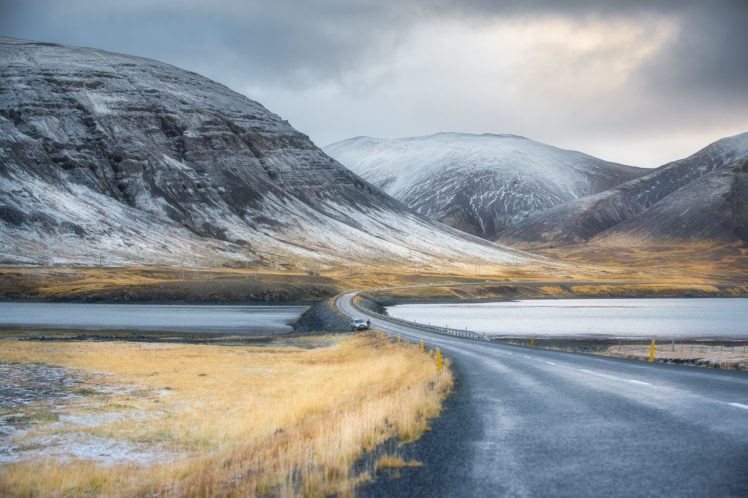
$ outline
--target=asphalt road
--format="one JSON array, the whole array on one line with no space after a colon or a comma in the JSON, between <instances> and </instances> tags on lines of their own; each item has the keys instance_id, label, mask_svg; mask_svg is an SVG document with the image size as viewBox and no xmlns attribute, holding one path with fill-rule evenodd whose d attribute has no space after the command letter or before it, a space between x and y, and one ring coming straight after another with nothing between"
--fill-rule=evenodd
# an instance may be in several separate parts
<instances>
[{"instance_id":1,"label":"asphalt road","mask_svg":"<svg viewBox=\"0 0 748 498\"><path fill-rule=\"evenodd\" d=\"M360 312L351 305L353 293L340 296L337 307L347 315L371 319L374 327L416 341L423 339L429 347L438 347L453 361L458 379L455 395L448 399L442 416L433 422L431 432L405 449L406 455L423 461L424 468L402 471L397 479L379 479L362 490L364 496L582 496L599 497L622 496L723 496L748 497L748 373L657 364L496 344L436 335Z\"/></svg>"}]
</instances>

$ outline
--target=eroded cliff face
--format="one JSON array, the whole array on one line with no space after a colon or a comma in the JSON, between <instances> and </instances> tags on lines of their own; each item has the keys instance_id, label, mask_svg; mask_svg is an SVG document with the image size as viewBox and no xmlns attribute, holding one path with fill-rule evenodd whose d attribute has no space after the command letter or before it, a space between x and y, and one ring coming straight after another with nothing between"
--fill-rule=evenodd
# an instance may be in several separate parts
<instances>
[{"instance_id":1,"label":"eroded cliff face","mask_svg":"<svg viewBox=\"0 0 748 498\"><path fill-rule=\"evenodd\" d=\"M478 259L497 262L518 258L498 246L484 243L422 218L329 158L305 136L259 104L201 76L157 61L96 50L4 38L0 40L0 251L2 261L31 262L51 261L128 263L173 262L180 260L249 261L254 264L293 265L301 261L334 264L351 260L429 264L452 259Z\"/></svg>"}]
</instances>

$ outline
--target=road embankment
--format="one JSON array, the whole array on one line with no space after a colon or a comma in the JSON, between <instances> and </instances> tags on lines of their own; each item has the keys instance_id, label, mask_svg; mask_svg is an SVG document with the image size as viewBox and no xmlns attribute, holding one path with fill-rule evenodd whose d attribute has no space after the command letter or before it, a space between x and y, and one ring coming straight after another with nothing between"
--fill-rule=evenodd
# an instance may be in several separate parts
<instances>
[{"instance_id":1,"label":"road embankment","mask_svg":"<svg viewBox=\"0 0 748 498\"><path fill-rule=\"evenodd\" d=\"M350 330L349 318L338 311L334 304L334 300L330 298L315 304L302 314L295 324L293 334L303 334L319 332L346 332Z\"/></svg>"}]
</instances>

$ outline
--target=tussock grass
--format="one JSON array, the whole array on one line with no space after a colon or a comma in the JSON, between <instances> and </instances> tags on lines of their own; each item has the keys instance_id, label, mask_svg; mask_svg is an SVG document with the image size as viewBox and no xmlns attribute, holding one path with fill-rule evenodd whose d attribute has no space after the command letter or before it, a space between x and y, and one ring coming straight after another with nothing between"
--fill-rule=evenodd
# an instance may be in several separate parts
<instances>
[{"instance_id":1,"label":"tussock grass","mask_svg":"<svg viewBox=\"0 0 748 498\"><path fill-rule=\"evenodd\" d=\"M102 463L95 458L63 461L41 457L6 465L0 471L0 496L166 496L349 495L368 474L353 475L352 466L361 455L394 436L411 441L427 429L429 419L439 413L442 399L451 388L452 378L448 370L439 374L430 353L421 353L416 345L398 343L376 332L330 340L330 346L313 349L289 346L237 347L172 344L92 343L44 343L0 341L0 360L8 362L42 362L97 373L88 389L102 391L102 384L129 387L105 397L97 396L68 409L80 414L123 413L127 416L87 424L39 425L23 437L31 438L48 433L72 433L116 440L163 450L169 458L147 464Z\"/></svg>"}]
</instances>

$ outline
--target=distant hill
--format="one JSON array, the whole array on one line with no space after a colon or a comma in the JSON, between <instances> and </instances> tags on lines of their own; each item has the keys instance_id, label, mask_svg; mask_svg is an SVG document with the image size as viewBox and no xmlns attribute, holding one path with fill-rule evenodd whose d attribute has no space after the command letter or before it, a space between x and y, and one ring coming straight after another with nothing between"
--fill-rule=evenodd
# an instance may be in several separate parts
<instances>
[{"instance_id":1,"label":"distant hill","mask_svg":"<svg viewBox=\"0 0 748 498\"><path fill-rule=\"evenodd\" d=\"M748 241L748 132L717 141L687 158L667 164L642 177L601 193L580 199L543 211L517 218L511 227L499 234L499 240L506 243L531 247L582 243L591 240L603 240L633 243L647 243L667 241L709 241L730 242L738 240Z\"/></svg>"},{"instance_id":2,"label":"distant hill","mask_svg":"<svg viewBox=\"0 0 748 498\"><path fill-rule=\"evenodd\" d=\"M324 147L325 152L353 171L423 215L469 233L489 239L496 239L498 234L510 226L515 216L539 211L605 190L646 174L649 170L607 162L579 152L565 150L513 135L440 133L430 136L396 139L383 139L359 137L338 142Z\"/></svg>"},{"instance_id":3,"label":"distant hill","mask_svg":"<svg viewBox=\"0 0 748 498\"><path fill-rule=\"evenodd\" d=\"M274 267L297 267L311 265L346 265L351 261L373 264L424 265L464 264L472 261L498 264L533 260L528 256L464 234L421 216L341 166L283 120L258 103L204 77L157 61L85 48L4 38L0 40L0 263L81 263L128 264L157 263L246 264Z\"/></svg>"}]
</instances>

